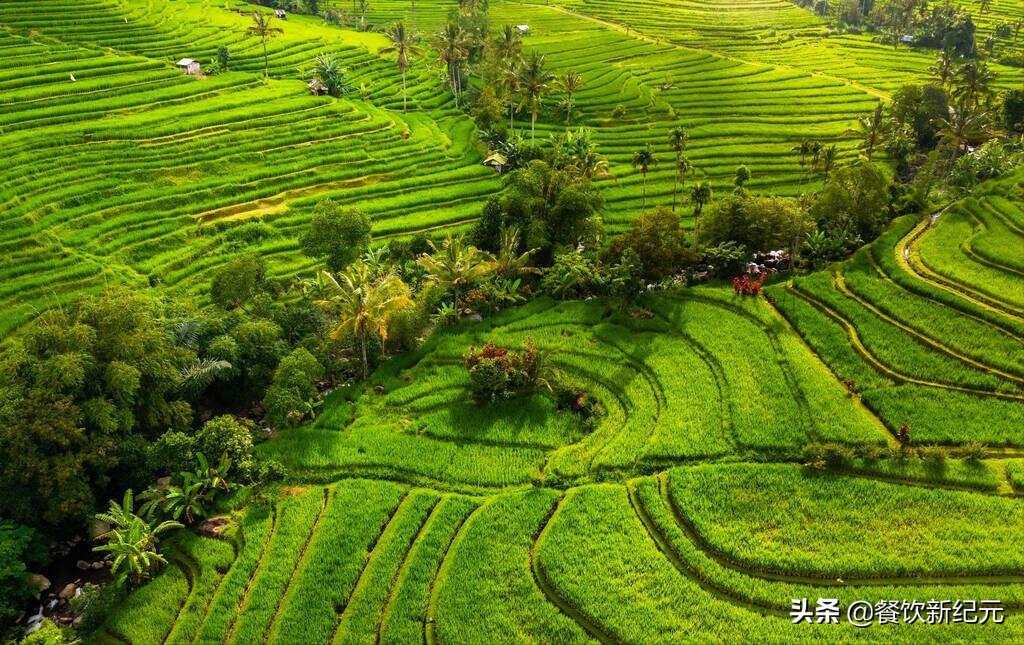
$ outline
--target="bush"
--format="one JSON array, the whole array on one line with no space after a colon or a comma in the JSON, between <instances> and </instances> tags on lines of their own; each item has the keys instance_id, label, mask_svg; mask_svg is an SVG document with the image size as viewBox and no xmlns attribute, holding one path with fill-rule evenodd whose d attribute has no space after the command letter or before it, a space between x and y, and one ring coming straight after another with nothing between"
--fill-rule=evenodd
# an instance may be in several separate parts
<instances>
[{"instance_id":1,"label":"bush","mask_svg":"<svg viewBox=\"0 0 1024 645\"><path fill-rule=\"evenodd\" d=\"M987 447L983 443L976 441L971 441L960 447L958 452L960 457L969 461L979 461L986 458L987 454Z\"/></svg>"},{"instance_id":2,"label":"bush","mask_svg":"<svg viewBox=\"0 0 1024 645\"><path fill-rule=\"evenodd\" d=\"M819 469L824 468L836 469L848 467L856 457L854 449L847 445L833 442L825 443L812 443L805 446L802 450L802 456L806 464Z\"/></svg>"},{"instance_id":3,"label":"bush","mask_svg":"<svg viewBox=\"0 0 1024 645\"><path fill-rule=\"evenodd\" d=\"M479 402L484 402L507 398L527 392L533 387L537 379L538 364L537 355L532 338L526 338L522 352L512 352L507 349L497 347L489 340L478 352L474 346L464 357L465 365L470 377L470 397Z\"/></svg>"},{"instance_id":4,"label":"bush","mask_svg":"<svg viewBox=\"0 0 1024 645\"><path fill-rule=\"evenodd\" d=\"M694 265L696 257L686 246L686 236L682 229L680 216L665 207L659 207L634 219L628 232L614 237L608 247L601 252L601 259L606 265L621 262L626 250L631 249L636 252L640 259L644 279L653 282L657 282L675 273L681 268Z\"/></svg>"},{"instance_id":5,"label":"bush","mask_svg":"<svg viewBox=\"0 0 1024 645\"><path fill-rule=\"evenodd\" d=\"M303 251L307 256L325 259L328 269L335 273L342 270L363 253L370 241L371 225L369 217L356 209L346 208L329 199L319 201L314 208L310 225L299 240Z\"/></svg>"},{"instance_id":6,"label":"bush","mask_svg":"<svg viewBox=\"0 0 1024 645\"><path fill-rule=\"evenodd\" d=\"M317 396L316 382L324 376L324 368L310 352L300 346L282 359L276 370L273 382L269 388L263 402L269 420L274 426L296 425L313 412L312 402Z\"/></svg>"},{"instance_id":7,"label":"bush","mask_svg":"<svg viewBox=\"0 0 1024 645\"><path fill-rule=\"evenodd\" d=\"M29 572L28 565L42 564L43 555L35 545L36 533L32 529L4 520L0 520L0 625L10 622L22 612L23 604L32 593L26 581Z\"/></svg>"},{"instance_id":8,"label":"bush","mask_svg":"<svg viewBox=\"0 0 1024 645\"><path fill-rule=\"evenodd\" d=\"M222 415L207 421L195 437L194 452L200 452L209 457L211 461L216 461L226 452L231 461L231 472L249 480L255 475L257 466L254 454L253 425L247 420L239 420L229 415ZM190 470L196 467L190 464ZM178 471L186 468L178 467Z\"/></svg>"}]
</instances>

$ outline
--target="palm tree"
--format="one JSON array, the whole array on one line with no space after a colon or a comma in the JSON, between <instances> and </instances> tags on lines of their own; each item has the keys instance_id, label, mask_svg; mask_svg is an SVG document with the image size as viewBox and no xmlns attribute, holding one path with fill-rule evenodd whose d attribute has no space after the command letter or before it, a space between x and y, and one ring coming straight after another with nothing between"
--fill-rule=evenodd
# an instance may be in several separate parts
<instances>
[{"instance_id":1,"label":"palm tree","mask_svg":"<svg viewBox=\"0 0 1024 645\"><path fill-rule=\"evenodd\" d=\"M545 56L533 51L530 58L521 65L518 72L518 83L523 94L522 101L520 107L529 102L531 114L531 146L535 146L535 121L544 95L551 92L550 82L554 79L554 75L545 69Z\"/></svg>"},{"instance_id":2,"label":"palm tree","mask_svg":"<svg viewBox=\"0 0 1024 645\"><path fill-rule=\"evenodd\" d=\"M378 53L397 53L397 65L402 77L403 103L403 113L407 112L406 71L410 65L410 56L421 56L423 52L416 44L417 36L412 31L407 31L403 22L398 20L386 32L386 36L390 41L390 45L380 49Z\"/></svg>"},{"instance_id":3,"label":"palm tree","mask_svg":"<svg viewBox=\"0 0 1024 645\"><path fill-rule=\"evenodd\" d=\"M672 208L674 213L676 206L677 187L680 176L684 173L683 164L684 154L686 147L688 136L685 130L681 125L677 125L669 130L668 137L670 145L676 154L675 161L675 171L673 193L673 203ZM687 161L688 166L690 161ZM683 183L685 184L685 178Z\"/></svg>"},{"instance_id":4,"label":"palm tree","mask_svg":"<svg viewBox=\"0 0 1024 645\"><path fill-rule=\"evenodd\" d=\"M249 37L259 37L262 43L265 62L265 78L269 78L269 69L267 47L267 42L277 34L284 33L282 29L271 24L271 19L270 15L257 10L252 13L253 22L247 29L245 34Z\"/></svg>"},{"instance_id":5,"label":"palm tree","mask_svg":"<svg viewBox=\"0 0 1024 645\"><path fill-rule=\"evenodd\" d=\"M110 529L98 536L96 540L106 540L106 544L94 547L94 551L108 553L107 557L112 559L111 572L118 584L129 582L134 585L155 574L161 564L167 562L156 550L159 535L173 529L182 528L182 524L176 521L165 521L154 527L134 513L134 508L132 492L130 488L125 494L121 505L111 499L108 513L96 514L96 519L110 525Z\"/></svg>"},{"instance_id":6,"label":"palm tree","mask_svg":"<svg viewBox=\"0 0 1024 645\"><path fill-rule=\"evenodd\" d=\"M573 95L585 87L581 74L568 69L558 80L558 86L561 91L567 95L565 101L567 113L565 123L569 125L573 104Z\"/></svg>"},{"instance_id":7,"label":"palm tree","mask_svg":"<svg viewBox=\"0 0 1024 645\"><path fill-rule=\"evenodd\" d=\"M453 292L456 307L458 307L461 289L478 281L496 269L494 257L489 253L480 250L473 246L465 246L463 236L452 237L448 236L439 249L431 242L434 253L421 255L417 261L426 272L426 278Z\"/></svg>"},{"instance_id":8,"label":"palm tree","mask_svg":"<svg viewBox=\"0 0 1024 645\"><path fill-rule=\"evenodd\" d=\"M448 22L435 37L440 59L445 64L451 90L457 107L462 82L461 75L462 65L468 56L468 50L470 45L469 36L461 26L454 22Z\"/></svg>"},{"instance_id":9,"label":"palm tree","mask_svg":"<svg viewBox=\"0 0 1024 645\"><path fill-rule=\"evenodd\" d=\"M690 196L695 206L694 214L695 218L699 218L701 214L703 206L712 200L713 193L710 184L702 181L694 185L690 191Z\"/></svg>"},{"instance_id":10,"label":"palm tree","mask_svg":"<svg viewBox=\"0 0 1024 645\"><path fill-rule=\"evenodd\" d=\"M875 147L881 139L885 123L883 119L883 113L884 107L882 103L878 103L872 114L864 116L858 118L858 127L855 129L848 130L843 134L861 136L862 140L857 147L865 151L866 158L870 161Z\"/></svg>"},{"instance_id":11,"label":"palm tree","mask_svg":"<svg viewBox=\"0 0 1024 645\"><path fill-rule=\"evenodd\" d=\"M499 84L505 95L508 101L509 109L509 131L510 135L514 134L514 115L520 89L518 72L521 61L513 60L510 59L504 63L499 73Z\"/></svg>"},{"instance_id":12,"label":"palm tree","mask_svg":"<svg viewBox=\"0 0 1024 645\"><path fill-rule=\"evenodd\" d=\"M938 120L939 130L936 135L951 140L954 145L954 159L970 144L983 141L991 137L991 133L989 129L989 114L979 110L958 109L953 106L948 106L949 115Z\"/></svg>"},{"instance_id":13,"label":"palm tree","mask_svg":"<svg viewBox=\"0 0 1024 645\"><path fill-rule=\"evenodd\" d=\"M995 81L996 74L988 69L984 62L978 63L968 62L958 68L955 75L952 97L957 100L961 109L972 110L979 105L980 99L989 97L991 83Z\"/></svg>"},{"instance_id":14,"label":"palm tree","mask_svg":"<svg viewBox=\"0 0 1024 645\"><path fill-rule=\"evenodd\" d=\"M650 144L648 143L645 148L634 152L631 161L633 167L639 170L643 178L642 189L642 214L645 210L646 206L646 178L649 168L657 163Z\"/></svg>"},{"instance_id":15,"label":"palm tree","mask_svg":"<svg viewBox=\"0 0 1024 645\"><path fill-rule=\"evenodd\" d=\"M952 50L951 48L944 48L934 64L927 69L928 73L937 79L941 88L946 89L955 72L955 63Z\"/></svg>"},{"instance_id":16,"label":"palm tree","mask_svg":"<svg viewBox=\"0 0 1024 645\"><path fill-rule=\"evenodd\" d=\"M366 13L368 9L369 4L368 0L358 0L359 9L361 14L359 26L359 31L367 31Z\"/></svg>"},{"instance_id":17,"label":"palm tree","mask_svg":"<svg viewBox=\"0 0 1024 645\"><path fill-rule=\"evenodd\" d=\"M409 288L396 274L389 273L376 280L372 279L369 268L362 262L357 262L337 277L324 272L331 296L316 303L335 312L340 321L330 335L333 339L337 340L351 336L354 341L358 340L361 347L363 376L364 380L368 379L367 335L376 332L385 342L389 322L396 313L414 305L409 295Z\"/></svg>"},{"instance_id":18,"label":"palm tree","mask_svg":"<svg viewBox=\"0 0 1024 645\"><path fill-rule=\"evenodd\" d=\"M838 151L836 145L831 145L821 150L820 158L820 162L824 175L824 182L827 183L831 170L833 170L836 162L836 156Z\"/></svg>"},{"instance_id":19,"label":"palm tree","mask_svg":"<svg viewBox=\"0 0 1024 645\"><path fill-rule=\"evenodd\" d=\"M521 36L518 30L514 26L506 24L492 42L491 47L496 57L496 59L504 63L510 62L517 62L521 57Z\"/></svg>"},{"instance_id":20,"label":"palm tree","mask_svg":"<svg viewBox=\"0 0 1024 645\"><path fill-rule=\"evenodd\" d=\"M807 139L803 139L800 144L791 148L791 151L799 153L799 164L802 168L806 163L806 158L811 152L811 141Z\"/></svg>"}]
</instances>

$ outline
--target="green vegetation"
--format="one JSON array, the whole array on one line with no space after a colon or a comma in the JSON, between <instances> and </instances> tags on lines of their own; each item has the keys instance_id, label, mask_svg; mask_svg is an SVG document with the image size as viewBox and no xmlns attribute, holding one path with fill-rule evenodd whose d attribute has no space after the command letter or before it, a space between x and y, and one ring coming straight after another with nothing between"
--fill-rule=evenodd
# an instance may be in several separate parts
<instances>
[{"instance_id":1,"label":"green vegetation","mask_svg":"<svg viewBox=\"0 0 1024 645\"><path fill-rule=\"evenodd\" d=\"M38 7L0 0L1 161L0 294L0 627L7 629L37 591L47 543L59 560L90 530L115 582L56 605L78 632L43 627L29 639L123 644L760 642L877 643L880 628L793 623L792 600L1001 600L1005 624L904 624L884 631L887 643L1024 641L1021 531L1024 526L1024 189L1018 8L1004 0L938 5L671 0L654 6L600 0L289 2L274 11L240 2L53 1ZM102 566L85 562L82 577L107 578ZM174 64L186 56L201 62L200 71Z\"/></svg>"}]
</instances>

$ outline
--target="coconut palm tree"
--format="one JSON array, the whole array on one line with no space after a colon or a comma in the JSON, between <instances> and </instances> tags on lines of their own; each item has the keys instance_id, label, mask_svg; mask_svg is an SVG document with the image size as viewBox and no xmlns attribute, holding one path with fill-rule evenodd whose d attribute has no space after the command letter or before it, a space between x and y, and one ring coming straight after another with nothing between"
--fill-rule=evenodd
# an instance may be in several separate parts
<instances>
[{"instance_id":1,"label":"coconut palm tree","mask_svg":"<svg viewBox=\"0 0 1024 645\"><path fill-rule=\"evenodd\" d=\"M710 184L702 181L694 185L690 191L690 196L695 206L694 214L695 218L699 218L701 214L704 205L711 201L713 194Z\"/></svg>"},{"instance_id":2,"label":"coconut palm tree","mask_svg":"<svg viewBox=\"0 0 1024 645\"><path fill-rule=\"evenodd\" d=\"M651 145L648 143L645 148L634 152L631 161L633 167L639 170L643 178L642 189L642 214L646 209L646 178L649 168L657 163L653 153Z\"/></svg>"},{"instance_id":3,"label":"coconut palm tree","mask_svg":"<svg viewBox=\"0 0 1024 645\"><path fill-rule=\"evenodd\" d=\"M417 44L417 35L407 29L402 21L398 21L388 28L385 34L390 41L390 45L380 49L378 54L393 53L397 55L397 65L402 77L403 103L403 113L407 112L406 71L410 65L410 56L422 56L423 50Z\"/></svg>"},{"instance_id":4,"label":"coconut palm tree","mask_svg":"<svg viewBox=\"0 0 1024 645\"><path fill-rule=\"evenodd\" d=\"M668 137L670 145L676 154L675 161L675 169L672 210L675 211L676 205L677 187L679 180L687 170L684 169L683 164L688 136L685 130L682 126L678 125L669 130ZM686 160L689 170L692 170L692 165ZM683 177L683 183L685 187L685 177Z\"/></svg>"},{"instance_id":5,"label":"coconut palm tree","mask_svg":"<svg viewBox=\"0 0 1024 645\"><path fill-rule=\"evenodd\" d=\"M426 279L431 281L453 292L456 308L463 288L476 282L496 269L495 258L490 253L480 250L473 246L465 246L463 236L452 237L448 236L439 248L431 242L433 253L420 256L417 261L426 272Z\"/></svg>"},{"instance_id":6,"label":"coconut palm tree","mask_svg":"<svg viewBox=\"0 0 1024 645\"><path fill-rule=\"evenodd\" d=\"M978 110L957 109L953 106L948 106L949 113L947 117L938 120L939 129L937 136L951 140L954 145L953 159L957 158L969 144L982 142L992 137L989 125L990 119L988 113Z\"/></svg>"},{"instance_id":7,"label":"coconut palm tree","mask_svg":"<svg viewBox=\"0 0 1024 645\"><path fill-rule=\"evenodd\" d=\"M803 139L800 144L791 148L791 151L799 153L799 164L802 168L806 163L807 157L811 152L811 141L807 139Z\"/></svg>"},{"instance_id":8,"label":"coconut palm tree","mask_svg":"<svg viewBox=\"0 0 1024 645\"><path fill-rule=\"evenodd\" d=\"M944 48L934 64L927 69L928 73L937 79L941 88L946 89L948 85L955 73L955 62L952 50L951 48Z\"/></svg>"},{"instance_id":9,"label":"coconut palm tree","mask_svg":"<svg viewBox=\"0 0 1024 645\"><path fill-rule=\"evenodd\" d=\"M503 63L514 62L518 62L521 57L522 42L520 32L512 25L506 24L491 43L491 48L497 60Z\"/></svg>"},{"instance_id":10,"label":"coconut palm tree","mask_svg":"<svg viewBox=\"0 0 1024 645\"><path fill-rule=\"evenodd\" d=\"M823 180L827 184L830 172L834 169L838 150L836 145L832 145L822 149L820 155L819 161L824 174Z\"/></svg>"},{"instance_id":11,"label":"coconut palm tree","mask_svg":"<svg viewBox=\"0 0 1024 645\"><path fill-rule=\"evenodd\" d=\"M991 84L995 81L996 74L988 69L985 63L968 62L958 68L954 76L952 96L958 101L961 110L971 111L979 105L982 99L990 98L991 90Z\"/></svg>"},{"instance_id":12,"label":"coconut palm tree","mask_svg":"<svg viewBox=\"0 0 1024 645\"><path fill-rule=\"evenodd\" d=\"M521 107L529 103L531 115L531 146L535 146L535 125L538 112L544 96L551 93L551 82L555 78L553 74L545 69L545 56L533 51L529 59L523 62L518 71L518 82L522 95Z\"/></svg>"},{"instance_id":13,"label":"coconut palm tree","mask_svg":"<svg viewBox=\"0 0 1024 645\"><path fill-rule=\"evenodd\" d=\"M564 123L569 124L573 107L573 95L585 87L581 74L568 69L562 76L557 79L558 87L566 96L565 102L566 108L566 119Z\"/></svg>"},{"instance_id":14,"label":"coconut palm tree","mask_svg":"<svg viewBox=\"0 0 1024 645\"><path fill-rule=\"evenodd\" d=\"M858 128L847 130L844 134L851 135L855 135L862 138L861 142L858 144L858 148L865 151L866 158L870 161L875 147L882 138L885 122L883 118L883 113L884 107L882 103L878 103L872 113L858 118Z\"/></svg>"},{"instance_id":15,"label":"coconut palm tree","mask_svg":"<svg viewBox=\"0 0 1024 645\"><path fill-rule=\"evenodd\" d=\"M521 61L510 59L502 64L499 73L498 83L508 102L509 110L509 134L514 135L514 116L518 100L518 96L520 88L518 71Z\"/></svg>"},{"instance_id":16,"label":"coconut palm tree","mask_svg":"<svg viewBox=\"0 0 1024 645\"><path fill-rule=\"evenodd\" d=\"M330 335L335 340L352 337L353 341L358 340L361 347L363 376L364 380L368 378L367 336L371 333L379 334L382 340L387 340L388 323L396 313L413 305L407 285L395 274L389 273L374 281L367 266L364 262L356 262L343 273L337 276L324 272L330 296L316 303L337 314L339 321Z\"/></svg>"},{"instance_id":17,"label":"coconut palm tree","mask_svg":"<svg viewBox=\"0 0 1024 645\"><path fill-rule=\"evenodd\" d=\"M260 39L262 44L265 62L265 78L269 78L269 70L267 46L268 40L272 39L275 35L283 33L282 29L271 24L271 15L257 10L252 13L253 23L247 27L246 34L249 37L256 37Z\"/></svg>"},{"instance_id":18,"label":"coconut palm tree","mask_svg":"<svg viewBox=\"0 0 1024 645\"><path fill-rule=\"evenodd\" d=\"M448 22L435 36L436 45L438 49L440 59L446 66L446 70L451 90L457 107L462 83L462 65L467 60L470 44L470 37L461 26L454 22Z\"/></svg>"}]
</instances>

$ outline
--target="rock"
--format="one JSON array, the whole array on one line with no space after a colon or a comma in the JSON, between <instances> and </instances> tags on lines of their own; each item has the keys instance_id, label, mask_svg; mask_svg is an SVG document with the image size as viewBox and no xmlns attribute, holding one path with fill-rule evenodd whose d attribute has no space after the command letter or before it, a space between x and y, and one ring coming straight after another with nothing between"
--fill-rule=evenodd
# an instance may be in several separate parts
<instances>
[{"instance_id":1,"label":"rock","mask_svg":"<svg viewBox=\"0 0 1024 645\"><path fill-rule=\"evenodd\" d=\"M30 574L27 579L27 584L37 598L43 591L48 590L51 586L51 581L41 574Z\"/></svg>"},{"instance_id":2,"label":"rock","mask_svg":"<svg viewBox=\"0 0 1024 645\"><path fill-rule=\"evenodd\" d=\"M90 525L90 536L93 540L98 536L108 532L111 528L110 524L95 519Z\"/></svg>"},{"instance_id":3,"label":"rock","mask_svg":"<svg viewBox=\"0 0 1024 645\"><path fill-rule=\"evenodd\" d=\"M197 534L204 537L215 538L219 538L222 534L230 521L228 517L214 517L206 520L197 525L196 530Z\"/></svg>"},{"instance_id":4,"label":"rock","mask_svg":"<svg viewBox=\"0 0 1024 645\"><path fill-rule=\"evenodd\" d=\"M381 395L385 393L385 388L381 385L375 385L373 389L373 390L376 394Z\"/></svg>"},{"instance_id":5,"label":"rock","mask_svg":"<svg viewBox=\"0 0 1024 645\"><path fill-rule=\"evenodd\" d=\"M78 628L82 622L83 618L84 617L80 615L75 617L71 623L73 627Z\"/></svg>"},{"instance_id":6,"label":"rock","mask_svg":"<svg viewBox=\"0 0 1024 645\"><path fill-rule=\"evenodd\" d=\"M94 570L100 570L104 568L106 564L102 561L96 561L91 563L91 569Z\"/></svg>"},{"instance_id":7,"label":"rock","mask_svg":"<svg viewBox=\"0 0 1024 645\"><path fill-rule=\"evenodd\" d=\"M82 560L78 560L75 565L77 569L84 571L90 569L91 565L89 562Z\"/></svg>"},{"instance_id":8,"label":"rock","mask_svg":"<svg viewBox=\"0 0 1024 645\"><path fill-rule=\"evenodd\" d=\"M158 490L163 490L167 489L170 484L171 480L171 476L165 476L157 479L155 483L155 488Z\"/></svg>"},{"instance_id":9,"label":"rock","mask_svg":"<svg viewBox=\"0 0 1024 645\"><path fill-rule=\"evenodd\" d=\"M69 583L64 586L58 594L58 598L62 600L68 600L74 596L76 591L76 585L73 583Z\"/></svg>"}]
</instances>

